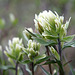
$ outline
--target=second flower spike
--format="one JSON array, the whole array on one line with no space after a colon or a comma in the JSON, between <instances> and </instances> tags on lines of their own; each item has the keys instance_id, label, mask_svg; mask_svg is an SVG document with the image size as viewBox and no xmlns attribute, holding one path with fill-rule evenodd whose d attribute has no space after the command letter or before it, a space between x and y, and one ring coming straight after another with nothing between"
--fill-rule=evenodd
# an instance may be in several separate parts
<instances>
[{"instance_id":1,"label":"second flower spike","mask_svg":"<svg viewBox=\"0 0 75 75\"><path fill-rule=\"evenodd\" d=\"M25 50L26 54L27 54L29 59L32 60L34 60L34 56L35 57L39 55L40 44L35 42L31 40L29 40L27 46L28 46Z\"/></svg>"}]
</instances>

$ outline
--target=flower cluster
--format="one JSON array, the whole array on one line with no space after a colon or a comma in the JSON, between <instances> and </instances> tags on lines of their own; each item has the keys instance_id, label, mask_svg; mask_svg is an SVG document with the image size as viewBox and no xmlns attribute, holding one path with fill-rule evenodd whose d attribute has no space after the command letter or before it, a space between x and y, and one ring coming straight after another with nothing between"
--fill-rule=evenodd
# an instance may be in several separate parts
<instances>
[{"instance_id":1,"label":"flower cluster","mask_svg":"<svg viewBox=\"0 0 75 75\"><path fill-rule=\"evenodd\" d=\"M59 16L56 12L54 14L53 12L49 10L48 13L46 10L44 11L38 15L35 14L35 19L34 20L36 29L38 30L40 34L42 34L45 38L50 39L57 39L59 36L60 39L64 39L62 38L66 35L66 31L68 27L70 19L69 18L69 22L68 20L64 25L63 20L64 22L64 17L63 16Z\"/></svg>"},{"instance_id":2,"label":"flower cluster","mask_svg":"<svg viewBox=\"0 0 75 75\"><path fill-rule=\"evenodd\" d=\"M32 60L34 60L34 56L35 57L39 55L40 44L35 42L31 40L29 40L27 46L29 47L25 49L26 54L27 54L29 59Z\"/></svg>"},{"instance_id":3,"label":"flower cluster","mask_svg":"<svg viewBox=\"0 0 75 75\"><path fill-rule=\"evenodd\" d=\"M17 37L13 38L12 41L10 39L8 45L10 46L7 47L6 45L6 51L3 52L9 57L16 60L17 59L18 59L22 51L23 46L22 41L22 39L20 39Z\"/></svg>"}]
</instances>

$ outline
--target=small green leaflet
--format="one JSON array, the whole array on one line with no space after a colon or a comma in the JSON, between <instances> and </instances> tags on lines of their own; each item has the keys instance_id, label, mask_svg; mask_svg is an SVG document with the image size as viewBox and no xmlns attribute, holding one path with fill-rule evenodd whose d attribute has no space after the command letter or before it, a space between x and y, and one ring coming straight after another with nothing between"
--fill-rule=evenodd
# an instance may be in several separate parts
<instances>
[{"instance_id":1,"label":"small green leaflet","mask_svg":"<svg viewBox=\"0 0 75 75\"><path fill-rule=\"evenodd\" d=\"M41 59L37 61L36 61L35 65L39 64L49 59L51 57L49 56L46 57Z\"/></svg>"},{"instance_id":2,"label":"small green leaflet","mask_svg":"<svg viewBox=\"0 0 75 75\"><path fill-rule=\"evenodd\" d=\"M64 45L62 49L69 47L75 47L75 40L72 41L64 44Z\"/></svg>"},{"instance_id":3,"label":"small green leaflet","mask_svg":"<svg viewBox=\"0 0 75 75\"><path fill-rule=\"evenodd\" d=\"M44 54L42 55L37 56L33 59L37 60L35 59L41 59L46 57L46 55Z\"/></svg>"},{"instance_id":4,"label":"small green leaflet","mask_svg":"<svg viewBox=\"0 0 75 75\"><path fill-rule=\"evenodd\" d=\"M61 41L64 42L69 42L73 40L75 36L75 35L72 35L64 37Z\"/></svg>"},{"instance_id":5,"label":"small green leaflet","mask_svg":"<svg viewBox=\"0 0 75 75\"><path fill-rule=\"evenodd\" d=\"M23 61L19 62L24 65L30 63L32 61L28 60Z\"/></svg>"}]
</instances>

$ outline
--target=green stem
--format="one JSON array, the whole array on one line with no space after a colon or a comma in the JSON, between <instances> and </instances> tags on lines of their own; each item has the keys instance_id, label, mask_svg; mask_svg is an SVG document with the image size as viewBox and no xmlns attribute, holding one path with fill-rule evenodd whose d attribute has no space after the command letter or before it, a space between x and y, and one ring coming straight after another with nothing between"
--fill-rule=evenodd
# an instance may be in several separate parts
<instances>
[{"instance_id":1,"label":"green stem","mask_svg":"<svg viewBox=\"0 0 75 75\"><path fill-rule=\"evenodd\" d=\"M48 46L45 46L46 48L47 55L50 56ZM50 73L52 74L51 64L48 64ZM50 59L49 60L50 62Z\"/></svg>"},{"instance_id":2,"label":"green stem","mask_svg":"<svg viewBox=\"0 0 75 75\"><path fill-rule=\"evenodd\" d=\"M62 63L61 62L60 60L59 65L59 71L60 75L65 75Z\"/></svg>"},{"instance_id":3,"label":"green stem","mask_svg":"<svg viewBox=\"0 0 75 75\"><path fill-rule=\"evenodd\" d=\"M18 62L16 62L16 66L15 71L16 71L15 75L18 75Z\"/></svg>"},{"instance_id":4,"label":"green stem","mask_svg":"<svg viewBox=\"0 0 75 75\"><path fill-rule=\"evenodd\" d=\"M32 61L32 75L34 75L34 63Z\"/></svg>"},{"instance_id":5,"label":"green stem","mask_svg":"<svg viewBox=\"0 0 75 75\"><path fill-rule=\"evenodd\" d=\"M58 46L60 58L60 60L62 60L61 55L62 51L61 50L61 43L59 37L58 39Z\"/></svg>"}]
</instances>

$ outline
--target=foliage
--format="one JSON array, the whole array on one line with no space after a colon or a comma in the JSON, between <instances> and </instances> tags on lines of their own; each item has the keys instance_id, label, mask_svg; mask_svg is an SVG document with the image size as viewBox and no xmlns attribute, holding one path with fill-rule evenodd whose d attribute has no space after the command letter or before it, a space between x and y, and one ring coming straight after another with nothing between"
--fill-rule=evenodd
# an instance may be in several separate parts
<instances>
[{"instance_id":1,"label":"foliage","mask_svg":"<svg viewBox=\"0 0 75 75\"><path fill-rule=\"evenodd\" d=\"M71 17L68 21L65 22L67 23L64 23L64 16L59 16L56 11L55 13L54 11L54 14L51 10L47 11L46 10L42 12L37 15L35 13L35 20L34 18L35 27L37 31L37 33L33 32L32 28L25 28L24 32L23 30L24 39L26 39L28 43L27 42L26 48L24 45L22 41L23 40L16 37L11 40L13 41L9 40L8 47L7 46L5 52L4 50L5 55L9 58L9 60L12 65L6 65L8 66L2 65L1 64L0 69L4 71L9 69L13 70L11 69L15 70L15 75L18 75L20 70L22 70L23 74L25 74L22 69L19 65L19 64L25 66L26 66L26 70L28 71L30 75L34 75L34 73L36 69L37 66L41 68L43 72L47 75L57 75L57 72L60 75L65 75L64 66L66 64L63 64L62 51L65 49L63 48L71 47L75 47L75 39L73 42L73 39L75 35L67 36L67 31L70 21ZM40 46L43 45L46 49L46 53L42 54L40 54ZM49 67L49 72L46 71L45 68L41 67L44 65L48 65ZM14 20L14 17L11 13L10 18L11 16L11 22L15 21ZM74 75L74 72L71 66L71 69ZM1 45L0 47L0 51L2 51ZM24 57L27 57L27 59L24 59ZM31 68L29 68L29 65L31 65ZM52 64L54 68L53 67L53 72L52 69ZM2 20L1 23L2 24L3 24ZM69 63L65 62L67 63L66 65ZM15 22L14 23L15 25Z\"/></svg>"}]
</instances>

